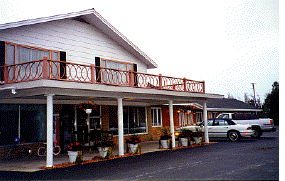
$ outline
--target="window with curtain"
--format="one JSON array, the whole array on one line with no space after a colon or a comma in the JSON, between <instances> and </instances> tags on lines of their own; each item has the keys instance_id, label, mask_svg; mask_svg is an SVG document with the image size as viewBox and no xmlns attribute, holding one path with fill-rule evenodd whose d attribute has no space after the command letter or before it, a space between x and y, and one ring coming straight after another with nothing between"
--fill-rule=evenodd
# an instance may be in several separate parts
<instances>
[{"instance_id":1,"label":"window with curtain","mask_svg":"<svg viewBox=\"0 0 285 181\"><path fill-rule=\"evenodd\" d=\"M101 69L101 73L102 83L118 84L123 85L127 85L128 83L128 72L125 71L133 70L133 64L125 62L121 62L110 60L105 59L101 59L101 67L104 67Z\"/></svg>"},{"instance_id":2,"label":"window with curtain","mask_svg":"<svg viewBox=\"0 0 285 181\"><path fill-rule=\"evenodd\" d=\"M32 47L24 45L22 45L6 42L6 64L10 65L22 63L29 62L37 60L42 60L44 56L45 57L49 59L55 60L59 60L59 51L44 49L36 47ZM17 70L16 67L10 66L10 69L9 74L10 80L22 80L30 78L37 78L36 76L40 74L42 70L41 65L40 67L40 62L35 62L32 64L23 64L23 66L18 66ZM51 71L50 77L59 77L59 63L57 62L53 62L49 64L49 68Z\"/></svg>"}]
</instances>

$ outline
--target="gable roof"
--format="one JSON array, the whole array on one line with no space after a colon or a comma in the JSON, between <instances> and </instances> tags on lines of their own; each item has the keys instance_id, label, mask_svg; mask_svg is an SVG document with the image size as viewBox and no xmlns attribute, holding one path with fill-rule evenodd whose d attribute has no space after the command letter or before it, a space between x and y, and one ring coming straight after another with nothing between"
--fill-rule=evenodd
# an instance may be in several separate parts
<instances>
[{"instance_id":1,"label":"gable roof","mask_svg":"<svg viewBox=\"0 0 285 181\"><path fill-rule=\"evenodd\" d=\"M257 109L253 106L249 104L247 104L241 101L234 99L223 98L221 99L208 99L207 102L207 110L210 111L261 111L261 109Z\"/></svg>"},{"instance_id":2,"label":"gable roof","mask_svg":"<svg viewBox=\"0 0 285 181\"><path fill-rule=\"evenodd\" d=\"M30 25L42 23L59 20L74 18L80 18L94 26L110 37L111 39L123 47L132 54L147 65L147 68L157 68L157 64L149 57L135 45L129 40L105 19L93 8L91 9L82 11L56 15L52 16L26 20L15 22L8 23L4 24L0 24L0 30Z\"/></svg>"}]
</instances>

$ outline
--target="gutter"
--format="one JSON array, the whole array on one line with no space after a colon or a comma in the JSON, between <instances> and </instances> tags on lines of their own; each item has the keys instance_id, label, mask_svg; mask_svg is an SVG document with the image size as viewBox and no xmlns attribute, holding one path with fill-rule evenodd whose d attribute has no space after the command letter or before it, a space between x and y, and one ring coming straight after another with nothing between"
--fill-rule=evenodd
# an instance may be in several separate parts
<instances>
[{"instance_id":1,"label":"gutter","mask_svg":"<svg viewBox=\"0 0 285 181\"><path fill-rule=\"evenodd\" d=\"M16 94L17 92L16 93L16 88L14 87L3 87L5 88L0 88L0 92L2 90L11 90L12 95L13 94Z\"/></svg>"}]
</instances>

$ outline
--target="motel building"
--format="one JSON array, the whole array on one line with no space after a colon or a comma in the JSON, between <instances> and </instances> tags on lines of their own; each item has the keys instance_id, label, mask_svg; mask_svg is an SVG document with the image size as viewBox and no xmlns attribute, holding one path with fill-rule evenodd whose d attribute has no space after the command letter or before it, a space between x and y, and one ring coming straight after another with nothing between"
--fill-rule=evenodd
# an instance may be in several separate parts
<instances>
[{"instance_id":1,"label":"motel building","mask_svg":"<svg viewBox=\"0 0 285 181\"><path fill-rule=\"evenodd\" d=\"M46 166L53 167L53 159L52 148L55 140L64 153L73 138L88 145L93 132L100 131L108 131L112 134L119 149L119 155L124 155L124 137L134 134L138 134L143 141L158 140L162 127L169 127L174 141L174 131L177 127L194 124L199 120L207 120L207 100L224 98L220 95L205 93L205 82L192 80L187 78L179 78L148 74L146 70L157 68L157 64L122 34L97 12L93 9L83 11L15 22L0 24L0 158L7 154L8 147L14 144L14 138L18 137L36 150L42 143L47 143L47 155ZM202 105L202 110L195 107L197 103Z\"/></svg>"}]
</instances>

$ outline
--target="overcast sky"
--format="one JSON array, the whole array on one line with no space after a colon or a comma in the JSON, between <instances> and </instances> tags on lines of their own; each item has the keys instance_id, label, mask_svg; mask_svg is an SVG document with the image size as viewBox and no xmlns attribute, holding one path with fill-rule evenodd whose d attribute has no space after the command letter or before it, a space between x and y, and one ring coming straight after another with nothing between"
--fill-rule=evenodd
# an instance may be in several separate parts
<instances>
[{"instance_id":1,"label":"overcast sky","mask_svg":"<svg viewBox=\"0 0 285 181\"><path fill-rule=\"evenodd\" d=\"M0 24L4 23L59 14L84 10L93 8L158 64L158 69L149 70L149 73L175 77L206 81L206 93L224 94L226 98L230 94L237 99L244 100L244 94L253 95L251 83L255 83L256 93L263 101L266 93L270 93L272 83L279 80L279 0L177 0L173 1L161 0L120 0L60 1L51 0L47 1L15 0L0 0Z\"/></svg>"}]
</instances>

